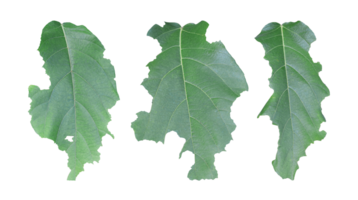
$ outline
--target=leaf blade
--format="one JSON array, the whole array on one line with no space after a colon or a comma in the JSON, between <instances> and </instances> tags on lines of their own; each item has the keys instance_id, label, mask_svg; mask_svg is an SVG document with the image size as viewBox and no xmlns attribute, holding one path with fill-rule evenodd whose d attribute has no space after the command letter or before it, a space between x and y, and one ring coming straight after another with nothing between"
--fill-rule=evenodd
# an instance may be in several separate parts
<instances>
[{"instance_id":1,"label":"leaf blade","mask_svg":"<svg viewBox=\"0 0 358 200\"><path fill-rule=\"evenodd\" d=\"M276 158L273 162L274 170L283 178L289 178L293 180L298 167L297 163L301 156L305 156L305 149L316 140L321 141L327 134L323 131L319 131L320 124L326 120L321 111L321 102L325 97L329 96L329 90L319 77L319 73L323 67L318 63L314 63L308 52L311 44L316 38L313 32L302 22L299 21L294 23L286 23L282 25L275 23L271 23L265 26L262 31L256 38L263 46L266 52L264 59L268 60L273 71L270 79L270 87L274 89L274 93L261 111L259 115L268 115L271 119L274 125L278 125L280 132L279 146Z\"/></svg>"},{"instance_id":2,"label":"leaf blade","mask_svg":"<svg viewBox=\"0 0 358 200\"><path fill-rule=\"evenodd\" d=\"M217 172L214 165L214 154L222 152L231 139L231 133L236 127L230 117L230 108L234 100L238 97L240 93L248 89L244 74L221 42L207 43L205 35L208 24L203 21L197 24L188 24L183 27L176 23L167 23L162 27L155 25L148 31L148 35L158 40L162 47L162 51L155 60L147 64L150 70L149 77L144 80L142 84L153 97L151 113L143 112L138 113L138 119L132 123L132 127L138 140L151 140L164 143L165 134L170 131L176 131L178 135L186 140L180 155L186 151L191 151L195 156L195 162L188 175L189 179L212 179L217 178Z\"/></svg>"},{"instance_id":3,"label":"leaf blade","mask_svg":"<svg viewBox=\"0 0 358 200\"><path fill-rule=\"evenodd\" d=\"M75 180L77 176L83 169L85 163L99 162L99 154L98 149L101 145L101 138L106 134L110 134L106 126L110 120L110 115L107 110L114 106L119 99L114 80L115 76L114 69L109 60L103 58L104 47L98 39L85 26L79 26L69 23L62 24L53 20L43 29L39 51L45 62L44 67L50 78L51 85L48 90L41 90L36 86L29 86L29 96L32 100L29 112L32 116L31 123L35 131L43 138L47 138L53 140L58 146L60 150L66 151L69 156L69 161L68 165L71 170L67 180ZM66 139L67 136L73 136L73 142Z\"/></svg>"}]
</instances>

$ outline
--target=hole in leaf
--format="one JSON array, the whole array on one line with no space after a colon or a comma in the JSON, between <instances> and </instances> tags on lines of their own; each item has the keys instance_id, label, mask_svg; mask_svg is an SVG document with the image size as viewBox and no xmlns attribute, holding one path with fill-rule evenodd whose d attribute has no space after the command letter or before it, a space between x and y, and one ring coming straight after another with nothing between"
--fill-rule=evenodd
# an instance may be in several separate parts
<instances>
[{"instance_id":1,"label":"hole in leaf","mask_svg":"<svg viewBox=\"0 0 358 200\"><path fill-rule=\"evenodd\" d=\"M67 136L65 139L71 142L73 142L73 137L75 136Z\"/></svg>"}]
</instances>

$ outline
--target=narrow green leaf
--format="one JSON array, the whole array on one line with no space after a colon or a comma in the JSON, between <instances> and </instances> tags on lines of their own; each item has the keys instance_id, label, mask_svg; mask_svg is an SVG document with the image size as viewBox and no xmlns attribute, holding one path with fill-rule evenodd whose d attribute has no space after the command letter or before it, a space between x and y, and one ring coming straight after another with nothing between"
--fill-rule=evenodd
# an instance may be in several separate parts
<instances>
[{"instance_id":1,"label":"narrow green leaf","mask_svg":"<svg viewBox=\"0 0 358 200\"><path fill-rule=\"evenodd\" d=\"M262 31L256 38L263 46L266 52L265 56L273 70L270 80L270 87L275 91L258 116L264 115L268 115L271 119L274 125L278 125L280 133L279 146L276 158L272 163L275 170L282 178L289 178L293 180L296 172L299 167L297 163L301 156L306 156L305 151L308 146L316 140L320 141L326 136L326 131L319 131L320 125L325 119L321 111L321 103L323 99L329 95L329 90L319 77L319 73L322 69L321 63L314 63L308 52L311 44L316 40L314 33L302 22L299 21L294 23L285 23L281 25L277 23L271 23L265 26Z\"/></svg>"},{"instance_id":2,"label":"narrow green leaf","mask_svg":"<svg viewBox=\"0 0 358 200\"><path fill-rule=\"evenodd\" d=\"M230 116L230 107L240 93L248 89L244 74L221 42L207 43L205 35L208 24L203 21L197 24L188 24L183 27L176 23L166 23L164 27L155 25L149 30L148 35L158 40L162 48L162 52L158 55L156 59L148 64L150 70L149 77L144 80L142 84L153 97L151 112L139 112L137 120L132 124L137 140L152 140L156 142L160 141L164 143L165 134L174 130L179 136L186 139L185 143L180 155L186 151L191 151L195 156L195 162L188 175L189 179L217 179L217 172L214 165L214 154L224 151L226 146L232 138L231 134L236 127Z\"/></svg>"},{"instance_id":3,"label":"narrow green leaf","mask_svg":"<svg viewBox=\"0 0 358 200\"><path fill-rule=\"evenodd\" d=\"M114 69L109 60L103 58L104 47L98 39L85 26L79 26L69 23L61 23L53 21L45 26L42 33L39 51L45 62L44 67L47 73L50 77L51 85L48 90L40 90L38 86L29 86L29 97L32 99L31 108L29 112L32 116L31 124L36 132L43 138L47 138L53 140L58 146L60 150L66 151L69 157L68 165L71 170L67 180L75 180L77 176L83 169L85 163L93 163L93 161L99 161L100 157L98 149L101 145L102 137L107 134L111 135L107 128L107 125L111 118L107 110L114 106L119 99L116 88L115 75ZM65 139L71 135L73 139Z\"/></svg>"}]
</instances>

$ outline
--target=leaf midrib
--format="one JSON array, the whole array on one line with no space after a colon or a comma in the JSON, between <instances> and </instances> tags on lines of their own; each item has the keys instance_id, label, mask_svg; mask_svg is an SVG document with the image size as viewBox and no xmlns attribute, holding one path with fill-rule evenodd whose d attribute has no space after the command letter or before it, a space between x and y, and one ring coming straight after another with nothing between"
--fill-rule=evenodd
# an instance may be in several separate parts
<instances>
[{"instance_id":1,"label":"leaf midrib","mask_svg":"<svg viewBox=\"0 0 358 200\"><path fill-rule=\"evenodd\" d=\"M284 63L286 75L287 86L288 102L289 106L290 116L289 120L291 120L292 136L292 167L295 166L294 163L294 149L294 132L293 128L292 113L291 109L290 92L289 93L290 88L288 78L288 73L287 64L285 48L284 38L283 29L283 25L279 25L281 26L282 44L283 49Z\"/></svg>"},{"instance_id":2,"label":"leaf midrib","mask_svg":"<svg viewBox=\"0 0 358 200\"><path fill-rule=\"evenodd\" d=\"M77 115L76 103L75 86L75 80L73 70L73 63L72 65L69 49L69 47L66 35L65 29L62 23L61 22L61 26L63 31L66 44L69 61L70 66L70 70L72 82L73 90L74 106L75 124L75 130L73 143L74 145L77 141ZM77 145L75 145L75 155L78 155L77 154ZM76 170L76 163L75 166L73 170ZM91 156L92 156L91 150L90 152ZM77 157L78 156L76 156L76 160L78 160Z\"/></svg>"},{"instance_id":3,"label":"leaf midrib","mask_svg":"<svg viewBox=\"0 0 358 200\"><path fill-rule=\"evenodd\" d=\"M181 38L182 40L182 34L183 28L184 27L180 28L179 39L179 51L181 66L183 78L184 89L185 95L185 100L187 104L188 113L189 119L189 123L190 129L191 139L193 150L193 154L196 155L194 146L193 142L193 138L191 125L190 112L188 100L187 96L186 83L184 69L183 65L182 50L182 43ZM196 167L196 166L194 163L195 169L195 174L197 170ZM197 174L196 175L197 177Z\"/></svg>"}]
</instances>

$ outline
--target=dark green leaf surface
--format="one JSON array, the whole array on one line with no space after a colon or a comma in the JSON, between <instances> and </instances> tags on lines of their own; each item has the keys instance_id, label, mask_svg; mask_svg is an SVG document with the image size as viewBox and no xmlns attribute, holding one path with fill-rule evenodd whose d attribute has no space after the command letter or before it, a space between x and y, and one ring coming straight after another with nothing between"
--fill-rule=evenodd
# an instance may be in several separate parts
<instances>
[{"instance_id":1,"label":"dark green leaf surface","mask_svg":"<svg viewBox=\"0 0 358 200\"><path fill-rule=\"evenodd\" d=\"M276 158L272 163L276 172L283 178L289 178L293 180L296 172L299 167L297 163L301 156L305 156L305 149L312 143L317 140L321 140L326 136L326 131L319 131L320 125L325 119L321 111L321 103L323 99L329 95L329 91L318 75L322 68L321 63L314 63L308 52L311 44L316 39L314 33L304 24L299 21L295 23L285 23L281 25L277 23L271 23L265 26L262 31L256 38L263 46L266 52L265 56L273 70L270 80L270 86L274 91L274 93L264 107L259 115L268 115L271 119L274 125L278 125L280 133L279 146Z\"/></svg>"},{"instance_id":2,"label":"dark green leaf surface","mask_svg":"<svg viewBox=\"0 0 358 200\"><path fill-rule=\"evenodd\" d=\"M111 65L109 60L103 58L104 47L98 39L85 26L79 26L69 23L62 24L58 22L54 21L45 26L42 33L39 51L45 62L44 67L47 73L50 77L51 85L48 90L41 90L36 86L29 86L29 97L32 99L31 108L29 112L32 116L31 124L36 132L43 138L47 138L53 140L58 146L60 150L66 151L69 157L68 165L71 170L67 180L75 180L77 176L83 169L85 163L93 163L93 161L99 161L100 157L98 149L101 145L102 137L107 134L111 135L106 126L111 119L108 109L114 106L119 99L116 88L114 67ZM66 139L67 136L73 136L72 142Z\"/></svg>"},{"instance_id":3,"label":"dark green leaf surface","mask_svg":"<svg viewBox=\"0 0 358 200\"><path fill-rule=\"evenodd\" d=\"M139 118L132 124L137 140L150 140L164 142L165 134L173 130L177 132L179 136L186 139L185 143L180 155L186 151L191 151L195 156L195 163L187 176L191 179L217 179L217 172L214 165L214 154L224 151L226 146L232 138L231 134L235 128L235 125L230 117L230 108L235 99L244 91L248 89L244 74L221 42L207 43L205 35L208 24L203 21L197 24L188 24L183 27L175 23L167 23L162 27L155 25L149 30L148 35L158 40L162 48L162 52L158 55L156 59L148 64L150 70L148 78L144 80L142 84L153 97L151 113L141 112L137 114Z\"/></svg>"}]
</instances>

